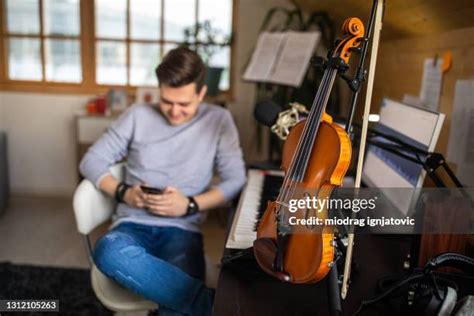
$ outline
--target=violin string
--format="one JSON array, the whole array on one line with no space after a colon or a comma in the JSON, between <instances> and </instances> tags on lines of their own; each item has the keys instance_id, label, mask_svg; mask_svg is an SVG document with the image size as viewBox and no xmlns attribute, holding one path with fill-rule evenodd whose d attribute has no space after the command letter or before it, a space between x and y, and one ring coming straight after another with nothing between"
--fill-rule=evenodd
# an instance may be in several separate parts
<instances>
[{"instance_id":1,"label":"violin string","mask_svg":"<svg viewBox=\"0 0 474 316\"><path fill-rule=\"evenodd\" d=\"M308 151L308 145L309 131L314 128L314 124L318 124L315 118L319 116L321 104L321 100L324 94L327 90L328 76L328 72L326 72L323 79L316 97L314 101L311 109L310 114L306 120L304 128L301 136L299 140L298 149L295 153L292 165L292 169L290 173L291 177L293 181L297 181L297 176L301 171L302 165L301 167L302 159L303 155Z\"/></svg>"},{"instance_id":2,"label":"violin string","mask_svg":"<svg viewBox=\"0 0 474 316\"><path fill-rule=\"evenodd\" d=\"M320 109L321 105L321 100L323 96L327 89L328 76L326 71L325 75L324 82L321 83L321 89L318 90L317 96L314 101L312 106L312 110L309 117L306 120L305 124L305 128L300 138L301 142L300 150L297 151L297 155L294 169L291 175L293 180L296 181L300 180L299 175L301 171L303 159L302 159L307 152L309 148L308 147L309 135L308 135L312 128L314 128L315 118L319 116Z\"/></svg>"},{"instance_id":3,"label":"violin string","mask_svg":"<svg viewBox=\"0 0 474 316\"><path fill-rule=\"evenodd\" d=\"M319 128L322 116L324 112L325 106L332 83L332 69L328 70L328 75L325 81L318 100L317 108L312 117L307 119L308 130L302 138L303 140L303 149L299 153L298 160L296 166L295 172L293 175L293 179L297 182L301 182L304 180L304 176L313 146L314 145L315 137Z\"/></svg>"},{"instance_id":4,"label":"violin string","mask_svg":"<svg viewBox=\"0 0 474 316\"><path fill-rule=\"evenodd\" d=\"M332 69L328 76L328 80L325 84L323 96L319 107L318 108L316 119L314 119L310 122L311 126L308 133L309 141L307 141L306 148L309 148L309 150L303 154L302 158L306 161L305 162L302 168L305 170L300 170L300 182L304 182L304 176L315 141L317 134L327 102L329 98L329 95L333 85L337 69ZM294 182L293 186L290 185L289 195L290 197L294 196L296 189L296 184L299 182ZM280 212L280 221L283 221L285 216L286 212ZM319 193L319 187L318 190Z\"/></svg>"},{"instance_id":5,"label":"violin string","mask_svg":"<svg viewBox=\"0 0 474 316\"><path fill-rule=\"evenodd\" d=\"M301 136L298 142L297 148L292 158L288 175L284 180L282 187L282 191L279 195L277 201L281 202L282 198L286 202L289 197L293 195L296 189L297 182L294 180L295 174L301 174L302 168L305 169L305 164L301 165L301 157L305 157L310 153L321 117L328 99L327 95L331 88L334 80L333 72L330 68L329 73L325 72L316 97L314 101L309 115L307 119ZM283 215L283 212L277 211L277 214ZM280 208L281 204L277 206Z\"/></svg>"},{"instance_id":6,"label":"violin string","mask_svg":"<svg viewBox=\"0 0 474 316\"><path fill-rule=\"evenodd\" d=\"M283 183L282 188L278 197L277 201L281 202L281 198L283 197L283 201L286 201L288 195L287 191L289 186L287 182L292 182L295 172L295 168L297 168L298 162L300 156L299 153L303 144L304 146L304 137L307 133L308 127L309 129L309 124L306 124L309 121L311 121L317 106L314 105L319 103L318 101L321 97L320 91L323 90L327 79L327 72L325 72L322 79L318 92L314 101L308 117L306 120L305 125L303 129L302 135L303 136L299 138L297 146L292 158L290 165L290 169L288 171Z\"/></svg>"},{"instance_id":7,"label":"violin string","mask_svg":"<svg viewBox=\"0 0 474 316\"><path fill-rule=\"evenodd\" d=\"M303 165L300 165L298 172L298 181L295 181L293 187L290 186L290 191L289 195L293 196L294 192L296 189L296 183L304 181L304 176L314 144L324 110L329 96L335 76L335 70L331 69L324 87L323 86L322 100L321 100L316 113L316 118L312 118L308 125L310 125L308 131L304 146L305 146L305 150L299 158L303 161Z\"/></svg>"},{"instance_id":8,"label":"violin string","mask_svg":"<svg viewBox=\"0 0 474 316\"><path fill-rule=\"evenodd\" d=\"M318 100L317 107L314 115L309 119L306 122L308 126L308 130L305 136L306 136L303 143L304 149L303 153L299 156L300 162L306 158L310 156L321 120L322 115L324 112L326 101L328 99L327 95L330 93L334 79L332 70L331 72L330 70L322 88L322 92L321 96ZM304 170L300 169L306 169L306 166L300 163L299 170L297 170L300 174L300 181L294 181L290 186L286 196L285 201L291 197L293 197L297 188L297 183L303 182L304 178ZM285 212L280 212L280 222L284 222Z\"/></svg>"},{"instance_id":9,"label":"violin string","mask_svg":"<svg viewBox=\"0 0 474 316\"><path fill-rule=\"evenodd\" d=\"M317 116L316 114L317 119L314 119L314 117L308 118L307 121L311 124L310 131L311 135L303 135L305 136L304 140L307 145L303 154L299 156L304 159L303 162L303 166L298 166L298 177L297 181L301 182L304 180L304 176L310 156L311 151L313 147L316 136L319 126L321 122L322 116L325 110L329 97L337 72L337 68L334 67L326 70L324 75L326 76L321 94L318 93L318 98L313 103L312 110L315 105L317 101ZM333 53L333 57L337 57L335 53ZM321 100L324 96L325 100ZM298 161L298 165L302 162Z\"/></svg>"},{"instance_id":10,"label":"violin string","mask_svg":"<svg viewBox=\"0 0 474 316\"><path fill-rule=\"evenodd\" d=\"M303 181L305 170L309 161L309 157L314 144L319 126L327 103L329 99L329 94L335 79L337 70L335 69L330 69L326 77L325 75L321 85L322 87L315 101L315 107L311 107L316 111L311 111L309 116L305 123L305 129L303 129L303 135L300 137L297 148L300 150L295 151L292 161L296 159L296 163L289 165L294 179L295 172L297 171L300 181L293 181L288 185L287 180L283 187L283 201L286 202L290 197L294 196L297 187L297 183ZM285 213L280 211L281 203L278 207L277 215L279 215L278 222L284 222L283 217ZM305 163L301 165L302 158Z\"/></svg>"},{"instance_id":11,"label":"violin string","mask_svg":"<svg viewBox=\"0 0 474 316\"><path fill-rule=\"evenodd\" d=\"M299 154L302 146L304 145L304 137L307 133L308 127L309 129L309 124L305 124L313 117L316 110L315 104L318 104L317 100L319 99L321 94L319 93L324 87L327 79L327 75L325 71L320 86L309 115L305 123L303 130L302 135L299 139L295 152L293 154L289 169L286 174L280 191L277 199L276 212L277 219L277 223L282 223L284 219L283 218L285 212L280 211L282 207L287 204L289 198L294 190L295 189L291 189L294 184L293 177L295 167L300 156ZM277 230L280 231L280 229Z\"/></svg>"},{"instance_id":12,"label":"violin string","mask_svg":"<svg viewBox=\"0 0 474 316\"><path fill-rule=\"evenodd\" d=\"M315 139L321 123L322 118L329 96L335 76L335 69L330 69L328 77L328 82L326 83L325 90L320 101L316 118L310 122L311 126L307 137L305 140L306 144L305 148L300 157L302 158L302 162L300 163L300 167L298 171L297 179L298 183L303 181L307 166L309 162L311 152L314 146Z\"/></svg>"},{"instance_id":13,"label":"violin string","mask_svg":"<svg viewBox=\"0 0 474 316\"><path fill-rule=\"evenodd\" d=\"M315 116L318 117L320 112L321 104L321 100L324 94L327 90L328 75L328 71L326 71L315 98L312 105L311 109L310 114L306 120L304 129L300 138L298 146L298 150L296 151L294 161L295 159L294 167L291 173L292 180L299 180L295 177L300 173L301 167L301 159L305 153L308 149L308 131L314 128L315 120Z\"/></svg>"},{"instance_id":14,"label":"violin string","mask_svg":"<svg viewBox=\"0 0 474 316\"><path fill-rule=\"evenodd\" d=\"M289 173L292 180L295 181L301 167L301 158L303 154L306 151L307 143L308 132L312 127L311 123L314 121L314 117L318 115L316 113L319 109L320 100L322 96L322 92L326 91L325 90L327 78L327 74L325 74L324 79L321 84L321 89L319 89L318 93L314 101L309 115L304 124L304 127L302 133L298 142L298 145L293 157L291 165L291 169Z\"/></svg>"}]
</instances>

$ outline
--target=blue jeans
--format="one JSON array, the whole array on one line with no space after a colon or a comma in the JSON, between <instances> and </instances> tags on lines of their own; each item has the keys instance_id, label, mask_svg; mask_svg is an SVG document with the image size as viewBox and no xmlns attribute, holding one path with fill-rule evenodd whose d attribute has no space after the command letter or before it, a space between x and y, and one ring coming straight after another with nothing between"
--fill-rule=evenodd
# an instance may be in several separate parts
<instances>
[{"instance_id":1,"label":"blue jeans","mask_svg":"<svg viewBox=\"0 0 474 316\"><path fill-rule=\"evenodd\" d=\"M111 230L97 241L93 255L95 264L103 273L123 286L145 298L159 304L159 315L211 315L213 298L213 290L207 288L204 283L205 265L203 251L202 234L188 231L173 227L159 227L129 223L122 223Z\"/></svg>"}]
</instances>

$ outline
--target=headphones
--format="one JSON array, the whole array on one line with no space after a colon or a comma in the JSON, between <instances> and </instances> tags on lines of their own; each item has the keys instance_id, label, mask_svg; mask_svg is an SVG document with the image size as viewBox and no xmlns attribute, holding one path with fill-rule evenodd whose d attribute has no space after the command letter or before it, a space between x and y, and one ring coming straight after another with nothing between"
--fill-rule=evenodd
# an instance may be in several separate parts
<instances>
[{"instance_id":1,"label":"headphones","mask_svg":"<svg viewBox=\"0 0 474 316\"><path fill-rule=\"evenodd\" d=\"M376 297L362 302L354 315L358 314L366 307L386 299L395 298L401 298L405 314L412 315L437 316L449 316L454 310L458 299L457 295L458 287L456 282L436 274L434 270L444 267L453 267L462 271L467 276L474 276L474 259L457 253L447 252L438 255L432 258L425 264L424 268L400 279L397 277L389 277L382 279L378 282L378 288L383 292Z\"/></svg>"}]
</instances>

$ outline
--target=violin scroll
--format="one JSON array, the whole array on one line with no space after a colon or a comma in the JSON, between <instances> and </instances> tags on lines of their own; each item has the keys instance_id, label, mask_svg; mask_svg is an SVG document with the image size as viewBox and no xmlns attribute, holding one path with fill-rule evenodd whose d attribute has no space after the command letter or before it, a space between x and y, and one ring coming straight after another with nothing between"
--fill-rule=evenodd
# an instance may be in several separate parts
<instances>
[{"instance_id":1,"label":"violin scroll","mask_svg":"<svg viewBox=\"0 0 474 316\"><path fill-rule=\"evenodd\" d=\"M342 29L345 36L336 48L333 57L339 57L344 60L345 63L348 63L352 52L355 49L359 47L364 38L365 30L363 22L359 18L354 17L350 18L347 18L344 22Z\"/></svg>"}]
</instances>

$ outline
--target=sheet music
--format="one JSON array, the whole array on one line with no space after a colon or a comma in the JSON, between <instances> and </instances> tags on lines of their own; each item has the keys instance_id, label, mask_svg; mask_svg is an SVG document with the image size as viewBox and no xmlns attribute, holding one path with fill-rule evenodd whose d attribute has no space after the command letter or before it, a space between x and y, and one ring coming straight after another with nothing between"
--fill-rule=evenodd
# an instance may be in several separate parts
<instances>
[{"instance_id":1,"label":"sheet music","mask_svg":"<svg viewBox=\"0 0 474 316\"><path fill-rule=\"evenodd\" d=\"M262 32L258 39L257 45L254 51L249 64L242 79L252 81L259 81L266 82L268 79L272 71L282 44L286 36L285 33L276 33Z\"/></svg>"},{"instance_id":2,"label":"sheet music","mask_svg":"<svg viewBox=\"0 0 474 316\"><path fill-rule=\"evenodd\" d=\"M296 87L300 86L306 73L309 62L314 50L318 43L321 35L320 32L298 32L272 33L264 32L259 37L256 48L253 54L250 62L242 79L252 81L277 83Z\"/></svg>"},{"instance_id":3,"label":"sheet music","mask_svg":"<svg viewBox=\"0 0 474 316\"><path fill-rule=\"evenodd\" d=\"M420 94L420 98L423 103L425 108L433 111L438 112L439 106L439 101L441 92L442 76L442 72L443 60L439 58L434 64L434 59L425 59L423 71L423 75Z\"/></svg>"},{"instance_id":4,"label":"sheet music","mask_svg":"<svg viewBox=\"0 0 474 316\"><path fill-rule=\"evenodd\" d=\"M448 144L447 157L448 160L457 164L457 169L456 174L462 184L469 186L474 186L474 138L471 136L474 135L474 80L458 80L456 84L452 117Z\"/></svg>"},{"instance_id":5,"label":"sheet music","mask_svg":"<svg viewBox=\"0 0 474 316\"><path fill-rule=\"evenodd\" d=\"M300 86L306 73L310 59L317 44L320 38L320 32L288 32L286 40L280 57L270 78L270 82L282 84L296 87Z\"/></svg>"}]
</instances>

